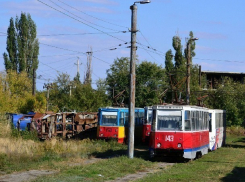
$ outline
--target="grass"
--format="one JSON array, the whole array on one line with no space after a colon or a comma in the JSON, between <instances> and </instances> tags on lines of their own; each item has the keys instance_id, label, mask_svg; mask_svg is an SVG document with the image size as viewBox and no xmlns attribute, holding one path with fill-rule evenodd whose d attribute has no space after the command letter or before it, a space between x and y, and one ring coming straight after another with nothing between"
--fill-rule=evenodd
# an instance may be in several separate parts
<instances>
[{"instance_id":1,"label":"grass","mask_svg":"<svg viewBox=\"0 0 245 182\"><path fill-rule=\"evenodd\" d=\"M229 135L227 139L227 146L219 149L215 151L209 153L201 158L197 160L186 163L178 163L171 167L149 176L140 180L137 182L168 181L226 181L244 181L245 177L245 136L235 136Z\"/></svg>"},{"instance_id":2,"label":"grass","mask_svg":"<svg viewBox=\"0 0 245 182\"><path fill-rule=\"evenodd\" d=\"M43 142L29 139L30 138L35 138L25 132L23 135L16 134L17 131L11 130L11 126L6 119L1 119L0 122L0 172L5 173L10 173L14 171L20 171L32 169L42 169L48 168L53 169L54 163L65 161L75 161L83 159L87 159L94 155L107 152L109 154L115 151L126 151L126 146L119 144L114 141L106 142L101 140L97 141L87 139L83 140L62 140L58 139L47 140Z\"/></svg>"},{"instance_id":3,"label":"grass","mask_svg":"<svg viewBox=\"0 0 245 182\"><path fill-rule=\"evenodd\" d=\"M70 140L66 141L57 139L42 142L33 140L30 140L29 134L18 136L11 134L10 126L6 120L0 120L0 172L9 173L16 171L24 171L32 169L46 169L58 171L57 173L47 176L43 176L36 179L37 182L44 181L103 181L116 179L118 177L122 177L128 174L146 170L148 168L152 168L156 163L150 162L148 156L147 146L136 146L140 150L135 150L135 156L133 160L126 157L127 146L119 144L114 141L107 142L100 140L96 141L87 139L83 140ZM149 175L139 181L145 182L160 181L244 181L245 177L245 142L244 129L238 127L228 128L227 142L226 146L210 153L197 160L186 163L177 162L174 166L161 169L160 171ZM93 157L97 158L96 163L91 164L87 164L86 161Z\"/></svg>"},{"instance_id":4,"label":"grass","mask_svg":"<svg viewBox=\"0 0 245 182\"><path fill-rule=\"evenodd\" d=\"M118 177L122 177L128 174L135 173L138 171L141 171L153 165L152 163L139 158L129 159L128 157L124 156L119 156L121 157L117 157L109 159L105 159L90 165L80 165L75 167L71 167L61 170L59 174L56 174L44 177L41 177L34 181L38 182L49 181L49 182L56 181L62 182L63 181L71 181L69 182L77 181L96 182L116 179Z\"/></svg>"}]
</instances>

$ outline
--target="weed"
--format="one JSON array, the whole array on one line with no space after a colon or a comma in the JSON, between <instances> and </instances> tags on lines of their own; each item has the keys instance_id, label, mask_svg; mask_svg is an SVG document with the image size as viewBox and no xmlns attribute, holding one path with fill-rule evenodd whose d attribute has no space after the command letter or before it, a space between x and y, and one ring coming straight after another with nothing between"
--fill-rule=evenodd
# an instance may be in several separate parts
<instances>
[{"instance_id":1,"label":"weed","mask_svg":"<svg viewBox=\"0 0 245 182\"><path fill-rule=\"evenodd\" d=\"M229 127L226 129L227 133L228 134L237 136L241 136L241 135L245 136L245 131L244 127L238 126L233 126Z\"/></svg>"}]
</instances>

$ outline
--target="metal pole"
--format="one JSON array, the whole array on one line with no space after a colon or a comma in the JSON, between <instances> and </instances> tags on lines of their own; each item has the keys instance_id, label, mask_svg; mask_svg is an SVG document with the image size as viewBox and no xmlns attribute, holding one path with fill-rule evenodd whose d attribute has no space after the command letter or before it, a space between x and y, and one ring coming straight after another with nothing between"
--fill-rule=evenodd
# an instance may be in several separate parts
<instances>
[{"instance_id":1,"label":"metal pole","mask_svg":"<svg viewBox=\"0 0 245 182\"><path fill-rule=\"evenodd\" d=\"M201 90L201 66L199 64L199 87ZM198 100L198 105L201 106L201 100Z\"/></svg>"},{"instance_id":2,"label":"metal pole","mask_svg":"<svg viewBox=\"0 0 245 182\"><path fill-rule=\"evenodd\" d=\"M189 105L190 103L190 64L191 60L190 62L191 57L190 52L191 52L190 49L190 41L192 40L188 40L187 47L187 54L188 52L187 59L187 74L186 89L186 104Z\"/></svg>"},{"instance_id":3,"label":"metal pole","mask_svg":"<svg viewBox=\"0 0 245 182\"><path fill-rule=\"evenodd\" d=\"M201 89L201 66L199 64L199 86Z\"/></svg>"},{"instance_id":4,"label":"metal pole","mask_svg":"<svg viewBox=\"0 0 245 182\"><path fill-rule=\"evenodd\" d=\"M46 108L48 112L49 100L49 89L50 87L48 85L47 90L47 103Z\"/></svg>"},{"instance_id":5,"label":"metal pole","mask_svg":"<svg viewBox=\"0 0 245 182\"><path fill-rule=\"evenodd\" d=\"M78 56L77 65L77 76L79 73L79 58Z\"/></svg>"},{"instance_id":6,"label":"metal pole","mask_svg":"<svg viewBox=\"0 0 245 182\"><path fill-rule=\"evenodd\" d=\"M71 92L72 85L70 83L69 87L70 91L69 89L69 94L70 98L71 96L72 92L71 94L72 90Z\"/></svg>"},{"instance_id":7,"label":"metal pole","mask_svg":"<svg viewBox=\"0 0 245 182\"><path fill-rule=\"evenodd\" d=\"M129 130L128 137L129 135L128 142L128 156L129 158L133 158L134 156L134 140L135 120L135 85L136 79L135 72L136 52L136 38L137 26L136 28L137 22L137 7L134 3L130 8L132 10L131 25L131 44L130 63L130 90L129 117Z\"/></svg>"}]
</instances>

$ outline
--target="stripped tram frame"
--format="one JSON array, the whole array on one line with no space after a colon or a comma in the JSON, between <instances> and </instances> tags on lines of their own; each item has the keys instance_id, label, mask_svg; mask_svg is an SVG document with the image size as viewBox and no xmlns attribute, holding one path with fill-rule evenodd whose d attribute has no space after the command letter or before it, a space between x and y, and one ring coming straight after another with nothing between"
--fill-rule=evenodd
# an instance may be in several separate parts
<instances>
[{"instance_id":1,"label":"stripped tram frame","mask_svg":"<svg viewBox=\"0 0 245 182\"><path fill-rule=\"evenodd\" d=\"M126 143L128 138L128 129L129 123L128 125L129 119L129 109L127 108L122 108L109 107L105 108L100 108L99 111L99 117L97 131L97 138L100 139L115 139L120 143ZM142 140L142 133L144 110L143 108L135 108L135 133L134 137L136 142L140 140Z\"/></svg>"}]
</instances>

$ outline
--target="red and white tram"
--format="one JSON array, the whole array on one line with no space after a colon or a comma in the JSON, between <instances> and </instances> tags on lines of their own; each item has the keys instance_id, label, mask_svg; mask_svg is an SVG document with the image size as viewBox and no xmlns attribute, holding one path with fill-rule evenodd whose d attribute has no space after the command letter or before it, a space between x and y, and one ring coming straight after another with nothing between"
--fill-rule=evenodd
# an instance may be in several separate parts
<instances>
[{"instance_id":1,"label":"red and white tram","mask_svg":"<svg viewBox=\"0 0 245 182\"><path fill-rule=\"evenodd\" d=\"M216 150L216 149L221 147L225 144L226 134L226 112L225 110L213 109L209 109L209 118L210 116L209 125L209 138L210 142L209 146L209 150Z\"/></svg>"},{"instance_id":2,"label":"red and white tram","mask_svg":"<svg viewBox=\"0 0 245 182\"><path fill-rule=\"evenodd\" d=\"M180 156L187 159L193 159L198 156L203 155L208 153L209 143L209 112L207 108L195 106L185 105L159 105L153 106L152 117L152 124L150 138L150 154L152 158L156 155L175 155Z\"/></svg>"},{"instance_id":3,"label":"red and white tram","mask_svg":"<svg viewBox=\"0 0 245 182\"><path fill-rule=\"evenodd\" d=\"M152 114L152 106L147 106L145 107L144 108L144 115L143 130L142 141L145 142L149 141L150 134L151 130Z\"/></svg>"}]
</instances>

